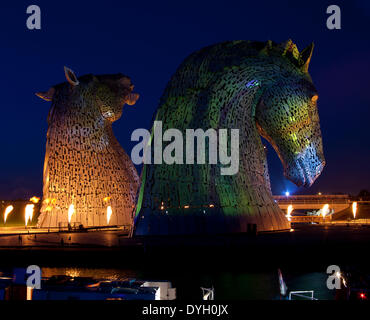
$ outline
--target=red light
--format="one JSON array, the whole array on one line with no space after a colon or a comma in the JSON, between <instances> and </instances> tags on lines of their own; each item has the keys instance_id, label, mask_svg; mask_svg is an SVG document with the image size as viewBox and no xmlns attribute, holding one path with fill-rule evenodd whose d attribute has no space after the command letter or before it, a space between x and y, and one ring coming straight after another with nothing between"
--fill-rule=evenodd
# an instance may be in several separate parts
<instances>
[{"instance_id":1,"label":"red light","mask_svg":"<svg viewBox=\"0 0 370 320\"><path fill-rule=\"evenodd\" d=\"M360 296L361 299L366 299L366 295L363 293L361 293Z\"/></svg>"}]
</instances>

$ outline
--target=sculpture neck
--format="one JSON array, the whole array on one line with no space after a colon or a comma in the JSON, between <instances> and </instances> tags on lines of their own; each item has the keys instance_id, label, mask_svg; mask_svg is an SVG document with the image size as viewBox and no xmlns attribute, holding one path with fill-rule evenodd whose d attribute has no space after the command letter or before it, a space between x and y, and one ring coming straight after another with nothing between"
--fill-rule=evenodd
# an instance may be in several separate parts
<instances>
[{"instance_id":1,"label":"sculpture neck","mask_svg":"<svg viewBox=\"0 0 370 320\"><path fill-rule=\"evenodd\" d=\"M265 186L269 186L269 180L266 155L256 123L255 114L256 108L262 97L265 89L262 82L258 76L249 70L241 76L237 77L238 80L233 83L234 91L229 102L224 104L220 111L219 128L235 129L239 129L239 171L238 175L245 177L241 180L247 184L246 187L251 184Z\"/></svg>"}]
</instances>

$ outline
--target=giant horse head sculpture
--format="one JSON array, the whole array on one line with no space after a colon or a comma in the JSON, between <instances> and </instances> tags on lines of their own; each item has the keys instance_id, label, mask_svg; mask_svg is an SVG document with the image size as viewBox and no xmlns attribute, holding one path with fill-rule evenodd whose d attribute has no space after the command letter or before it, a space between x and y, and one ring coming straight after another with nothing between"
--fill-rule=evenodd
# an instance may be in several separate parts
<instances>
[{"instance_id":1,"label":"giant horse head sculpture","mask_svg":"<svg viewBox=\"0 0 370 320\"><path fill-rule=\"evenodd\" d=\"M310 45L299 54L294 44L290 40L283 45L286 49L286 55L290 55L292 63L297 67L292 69L283 69L279 80L265 88L256 110L256 118L257 126L262 136L269 141L277 153L284 167L284 175L298 186L309 187L321 173L325 165L317 105L318 93L308 72L309 65L313 51L314 45Z\"/></svg>"},{"instance_id":2,"label":"giant horse head sculpture","mask_svg":"<svg viewBox=\"0 0 370 320\"><path fill-rule=\"evenodd\" d=\"M52 102L48 117L48 128L44 168L43 203L38 223L39 227L55 227L70 224L81 224L85 226L130 225L132 220L132 212L135 205L135 198L139 180L136 170L128 156L114 136L112 127L112 123L121 117L124 104L133 105L140 96L132 91L134 87L129 77L122 74L104 75L88 75L77 77L71 69L65 67L65 74L67 81L52 87L46 92L40 92L35 94L44 100Z\"/></svg>"},{"instance_id":3,"label":"giant horse head sculpture","mask_svg":"<svg viewBox=\"0 0 370 320\"><path fill-rule=\"evenodd\" d=\"M94 75L90 74L77 78L73 71L67 67L64 67L65 74L67 82L52 87L46 92L39 92L35 94L44 100L49 101L56 100L64 95L80 95L85 101L85 105L96 107L105 119L112 123L121 117L124 104L132 105L135 104L139 97L138 93L132 93L134 86L131 82L130 78L122 74L104 75Z\"/></svg>"},{"instance_id":4,"label":"giant horse head sculpture","mask_svg":"<svg viewBox=\"0 0 370 320\"><path fill-rule=\"evenodd\" d=\"M193 53L185 59L171 78L161 98L155 119L162 122L164 129L175 128L185 134L188 129L235 129L239 131L238 168L229 175L222 175L218 169L223 166L220 161L216 164L166 165L144 164L139 200L137 205L134 235L249 232L254 224L258 231L265 231L290 229L290 223L271 195L266 153L260 135L267 139L276 150L284 166L285 176L298 185L310 186L320 174L325 164L317 107L318 94L312 82L308 69L313 50L313 43L300 52L291 40L280 43L237 40L214 44Z\"/></svg>"}]
</instances>

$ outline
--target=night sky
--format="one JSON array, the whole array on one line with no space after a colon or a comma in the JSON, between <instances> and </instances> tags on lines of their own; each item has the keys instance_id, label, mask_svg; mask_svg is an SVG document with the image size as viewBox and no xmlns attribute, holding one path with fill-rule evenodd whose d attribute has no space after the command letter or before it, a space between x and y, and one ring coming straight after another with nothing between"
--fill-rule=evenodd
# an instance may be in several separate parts
<instances>
[{"instance_id":1,"label":"night sky","mask_svg":"<svg viewBox=\"0 0 370 320\"><path fill-rule=\"evenodd\" d=\"M1 90L0 161L0 199L28 198L42 193L42 172L45 148L47 126L46 119L50 104L35 96L34 92L47 90L51 86L65 81L63 69L64 64L75 71L77 76L89 73L100 74L121 72L130 76L141 97L135 106L125 106L122 118L114 124L114 133L129 155L134 144L130 140L131 132L137 128L149 128L160 97L170 77L186 56L205 46L227 40L252 40L281 42L291 38L301 50L314 40L315 48L309 71L319 92L318 104L327 166L321 176L310 189L298 188L283 178L282 167L273 149L269 148L269 162L273 193L280 194L288 190L293 193L325 193L342 192L356 194L362 189L370 189L370 151L369 147L370 107L370 1L220 1L111 1L13 1L5 0L0 3L1 65L0 86ZM342 30L328 30L326 26L326 8L333 3L340 6L342 13ZM33 4L40 5L42 16L42 30L28 30L26 26L26 7Z\"/></svg>"}]
</instances>

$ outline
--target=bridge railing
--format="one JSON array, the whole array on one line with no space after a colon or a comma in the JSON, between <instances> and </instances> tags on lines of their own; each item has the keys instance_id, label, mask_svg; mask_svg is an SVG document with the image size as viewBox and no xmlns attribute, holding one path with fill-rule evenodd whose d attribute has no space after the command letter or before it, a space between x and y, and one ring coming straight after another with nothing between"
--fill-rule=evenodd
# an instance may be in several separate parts
<instances>
[{"instance_id":1,"label":"bridge railing","mask_svg":"<svg viewBox=\"0 0 370 320\"><path fill-rule=\"evenodd\" d=\"M316 223L334 225L370 225L370 219L363 219L341 220L332 220L332 216L330 215L324 218L321 216L292 216L291 219L291 223Z\"/></svg>"},{"instance_id":2,"label":"bridge railing","mask_svg":"<svg viewBox=\"0 0 370 320\"><path fill-rule=\"evenodd\" d=\"M326 216L325 218L321 216L292 216L291 218L291 222L294 223L323 223L331 221L331 217L332 218L329 214L329 216Z\"/></svg>"},{"instance_id":3,"label":"bridge railing","mask_svg":"<svg viewBox=\"0 0 370 320\"><path fill-rule=\"evenodd\" d=\"M276 202L280 204L327 204L351 204L349 203L353 202L348 199L336 199L331 200L327 199L317 200L305 200L285 199L275 199Z\"/></svg>"},{"instance_id":4,"label":"bridge railing","mask_svg":"<svg viewBox=\"0 0 370 320\"><path fill-rule=\"evenodd\" d=\"M274 199L277 203L286 204L327 204L325 203L332 204L349 204L352 202L349 196L347 195L294 195L286 196L280 195L276 195L272 197L274 198Z\"/></svg>"},{"instance_id":5,"label":"bridge railing","mask_svg":"<svg viewBox=\"0 0 370 320\"><path fill-rule=\"evenodd\" d=\"M336 220L326 221L330 224L343 225L370 225L370 219L353 219L351 220Z\"/></svg>"}]
</instances>

